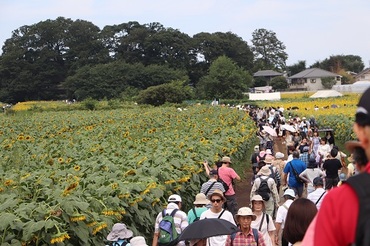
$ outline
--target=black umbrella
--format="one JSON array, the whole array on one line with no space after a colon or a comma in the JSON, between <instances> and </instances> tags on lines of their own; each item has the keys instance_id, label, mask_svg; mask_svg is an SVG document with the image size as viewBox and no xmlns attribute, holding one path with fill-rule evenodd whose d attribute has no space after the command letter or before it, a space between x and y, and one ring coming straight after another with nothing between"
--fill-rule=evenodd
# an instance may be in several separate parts
<instances>
[{"instance_id":1,"label":"black umbrella","mask_svg":"<svg viewBox=\"0 0 370 246\"><path fill-rule=\"evenodd\" d=\"M221 235L230 235L238 231L238 227L228 221L223 219L214 218L210 218L212 219L205 219L197 221L191 224L187 227L185 229L181 234L179 238L179 241L196 239L200 239Z\"/></svg>"}]
</instances>

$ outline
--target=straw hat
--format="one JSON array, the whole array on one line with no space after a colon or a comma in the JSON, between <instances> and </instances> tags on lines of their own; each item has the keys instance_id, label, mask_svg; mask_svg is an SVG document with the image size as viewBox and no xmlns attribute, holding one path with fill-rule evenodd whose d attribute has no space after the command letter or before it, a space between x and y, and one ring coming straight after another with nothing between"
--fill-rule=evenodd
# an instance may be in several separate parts
<instances>
[{"instance_id":1,"label":"straw hat","mask_svg":"<svg viewBox=\"0 0 370 246\"><path fill-rule=\"evenodd\" d=\"M195 200L193 203L195 205L204 205L209 204L209 200L207 199L205 194L204 193L200 193L196 195Z\"/></svg>"}]
</instances>

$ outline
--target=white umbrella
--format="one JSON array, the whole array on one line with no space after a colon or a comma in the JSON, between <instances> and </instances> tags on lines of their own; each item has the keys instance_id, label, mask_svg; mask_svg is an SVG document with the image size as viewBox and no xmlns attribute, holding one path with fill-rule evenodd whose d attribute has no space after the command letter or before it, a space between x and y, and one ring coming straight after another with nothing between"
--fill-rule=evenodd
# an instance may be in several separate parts
<instances>
[{"instance_id":1,"label":"white umbrella","mask_svg":"<svg viewBox=\"0 0 370 246\"><path fill-rule=\"evenodd\" d=\"M276 132L272 127L268 126L263 126L263 128L266 132L272 136L275 136L276 138L277 134Z\"/></svg>"},{"instance_id":2,"label":"white umbrella","mask_svg":"<svg viewBox=\"0 0 370 246\"><path fill-rule=\"evenodd\" d=\"M281 126L283 127L282 128L291 132L296 132L296 129L291 125L285 124Z\"/></svg>"}]
</instances>

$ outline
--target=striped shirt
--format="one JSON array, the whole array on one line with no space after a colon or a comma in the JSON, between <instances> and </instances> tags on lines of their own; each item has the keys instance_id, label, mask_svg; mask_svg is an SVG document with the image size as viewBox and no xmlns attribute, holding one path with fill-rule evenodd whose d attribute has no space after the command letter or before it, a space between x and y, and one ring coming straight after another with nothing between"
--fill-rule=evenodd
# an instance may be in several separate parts
<instances>
[{"instance_id":1,"label":"striped shirt","mask_svg":"<svg viewBox=\"0 0 370 246\"><path fill-rule=\"evenodd\" d=\"M217 180L215 179L210 179L210 180L202 184L200 192L204 194L207 196L211 194L217 189L222 190L220 191L225 192L225 190L222 184L223 183L217 182ZM206 191L208 190L208 189L214 182L216 182L212 187L206 195Z\"/></svg>"}]
</instances>

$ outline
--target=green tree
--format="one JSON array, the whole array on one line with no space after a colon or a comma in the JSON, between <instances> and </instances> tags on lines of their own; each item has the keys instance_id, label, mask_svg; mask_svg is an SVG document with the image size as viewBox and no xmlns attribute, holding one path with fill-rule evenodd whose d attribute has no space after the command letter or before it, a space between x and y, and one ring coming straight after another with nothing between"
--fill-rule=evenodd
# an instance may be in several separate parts
<instances>
[{"instance_id":1,"label":"green tree","mask_svg":"<svg viewBox=\"0 0 370 246\"><path fill-rule=\"evenodd\" d=\"M202 98L209 99L215 98L234 99L239 99L243 97L242 93L248 91L248 89L252 83L252 77L243 69L238 66L229 58L225 56L221 56L212 63L210 67L209 74L203 77L199 82L197 86L197 95Z\"/></svg>"},{"instance_id":2,"label":"green tree","mask_svg":"<svg viewBox=\"0 0 370 246\"><path fill-rule=\"evenodd\" d=\"M118 98L122 95L131 95L135 91L134 88L140 90L148 88L148 87L163 84L173 80L180 80L189 81L185 71L172 69L167 66L154 65L146 66L140 63L132 64L125 63L124 61L116 61L106 64L100 64L93 66L85 66L80 69L73 75L68 77L61 85L67 92L69 98L75 98L79 100L82 100L88 97L96 99L101 99L105 98L109 99L114 98Z\"/></svg>"},{"instance_id":3,"label":"green tree","mask_svg":"<svg viewBox=\"0 0 370 246\"><path fill-rule=\"evenodd\" d=\"M325 78L321 78L321 82L324 88L327 89L331 89L333 86L334 85L336 84L336 79L333 77L323 77Z\"/></svg>"},{"instance_id":4,"label":"green tree","mask_svg":"<svg viewBox=\"0 0 370 246\"><path fill-rule=\"evenodd\" d=\"M362 71L365 67L361 57L360 56L352 55L334 55L336 56L331 56L327 58L321 62L320 61L316 61L310 68L315 67L319 68L336 73L339 73L343 68L345 71L349 71L357 73Z\"/></svg>"},{"instance_id":5,"label":"green tree","mask_svg":"<svg viewBox=\"0 0 370 246\"><path fill-rule=\"evenodd\" d=\"M184 100L191 99L193 95L193 88L187 85L187 81L179 81L173 81L173 82L150 87L140 92L137 98L137 102L141 104L148 104L152 105L157 106L161 105L167 102L172 103L182 103Z\"/></svg>"},{"instance_id":6,"label":"green tree","mask_svg":"<svg viewBox=\"0 0 370 246\"><path fill-rule=\"evenodd\" d=\"M300 72L306 70L306 61L298 61L298 62L292 65L288 66L287 67L288 76L291 76Z\"/></svg>"},{"instance_id":7,"label":"green tree","mask_svg":"<svg viewBox=\"0 0 370 246\"><path fill-rule=\"evenodd\" d=\"M287 53L285 51L286 47L277 37L275 32L264 29L256 29L252 34L252 43L253 45L252 50L255 57L255 61L260 61L263 65L263 69L275 69L281 71L286 70L286 61L288 57Z\"/></svg>"},{"instance_id":8,"label":"green tree","mask_svg":"<svg viewBox=\"0 0 370 246\"><path fill-rule=\"evenodd\" d=\"M286 88L288 88L288 83L286 77L282 76L276 76L278 77L274 77L270 82L270 84L274 90L288 89Z\"/></svg>"}]
</instances>

